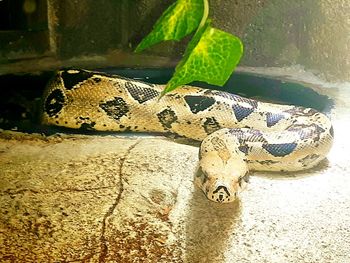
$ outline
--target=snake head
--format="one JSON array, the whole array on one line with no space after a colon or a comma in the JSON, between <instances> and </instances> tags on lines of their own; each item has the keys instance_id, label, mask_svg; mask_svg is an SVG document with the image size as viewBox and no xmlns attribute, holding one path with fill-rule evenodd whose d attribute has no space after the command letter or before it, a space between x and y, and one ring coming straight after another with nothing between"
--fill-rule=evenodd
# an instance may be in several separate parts
<instances>
[{"instance_id":1,"label":"snake head","mask_svg":"<svg viewBox=\"0 0 350 263\"><path fill-rule=\"evenodd\" d=\"M231 164L225 164L223 167L219 162L210 163L209 160L203 160L202 158L197 174L196 182L206 195L208 199L217 202L222 203L226 203L233 202L241 191L244 190L248 182L248 171L247 167L245 163L240 163L234 162Z\"/></svg>"},{"instance_id":2,"label":"snake head","mask_svg":"<svg viewBox=\"0 0 350 263\"><path fill-rule=\"evenodd\" d=\"M199 171L196 182L206 195L208 199L216 202L223 203L233 202L237 196L245 187L247 182L248 166L245 158L245 154L239 149L240 143L238 139L231 134L229 129L221 129L206 137L201 144L199 152Z\"/></svg>"}]
</instances>

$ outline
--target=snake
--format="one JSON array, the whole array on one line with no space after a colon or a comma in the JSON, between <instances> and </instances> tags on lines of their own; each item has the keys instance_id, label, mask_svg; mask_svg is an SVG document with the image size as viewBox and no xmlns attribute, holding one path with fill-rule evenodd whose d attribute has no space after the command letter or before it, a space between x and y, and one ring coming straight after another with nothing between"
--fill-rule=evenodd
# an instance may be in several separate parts
<instances>
[{"instance_id":1,"label":"snake","mask_svg":"<svg viewBox=\"0 0 350 263\"><path fill-rule=\"evenodd\" d=\"M165 86L101 72L79 69L65 69L57 71L48 83L42 97L41 124L52 125L74 129L99 131L126 132L140 132L173 134L200 142L198 169L194 178L196 183L203 191L209 200L221 203L233 202L247 186L250 171L286 172L302 171L316 166L324 159L332 146L334 135L332 123L326 115L314 109L300 106L264 102L221 91L185 85L160 97Z\"/></svg>"}]
</instances>

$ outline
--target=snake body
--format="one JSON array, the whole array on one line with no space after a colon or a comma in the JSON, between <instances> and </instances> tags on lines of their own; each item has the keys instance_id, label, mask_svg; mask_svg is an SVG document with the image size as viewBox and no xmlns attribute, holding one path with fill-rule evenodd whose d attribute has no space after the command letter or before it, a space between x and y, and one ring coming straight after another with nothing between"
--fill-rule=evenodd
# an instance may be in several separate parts
<instances>
[{"instance_id":1,"label":"snake body","mask_svg":"<svg viewBox=\"0 0 350 263\"><path fill-rule=\"evenodd\" d=\"M325 158L331 147L333 139L333 128L327 116L313 109L290 105L282 105L261 102L225 92L189 86L184 86L165 95L158 101L159 96L164 86L92 71L71 69L59 71L49 82L44 93L41 119L43 124L60 126L77 129L104 131L121 131L171 133L202 142L199 152L199 171L196 181L209 199L218 202L232 202L245 187L248 171L297 171L312 168Z\"/></svg>"}]
</instances>

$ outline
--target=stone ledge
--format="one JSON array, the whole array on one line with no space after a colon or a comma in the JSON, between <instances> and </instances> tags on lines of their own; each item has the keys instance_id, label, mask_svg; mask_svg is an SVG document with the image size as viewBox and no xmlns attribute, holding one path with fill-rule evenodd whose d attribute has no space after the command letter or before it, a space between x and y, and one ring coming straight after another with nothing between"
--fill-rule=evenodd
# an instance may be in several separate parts
<instances>
[{"instance_id":1,"label":"stone ledge","mask_svg":"<svg viewBox=\"0 0 350 263\"><path fill-rule=\"evenodd\" d=\"M2 214L0 231L1 249L0 261L23 260L29 262L51 262L61 258L67 261L106 261L129 262L136 258L147 258L152 262L172 258L180 260L181 250L176 244L178 239L172 231L172 224L168 217L176 203L180 182L187 181L188 188L181 189L188 192L192 191L192 179L196 164L197 148L180 144L159 138L137 139L89 136L61 137L32 137L20 134L2 135L0 146L0 159L2 183L0 187L1 209Z\"/></svg>"}]
</instances>

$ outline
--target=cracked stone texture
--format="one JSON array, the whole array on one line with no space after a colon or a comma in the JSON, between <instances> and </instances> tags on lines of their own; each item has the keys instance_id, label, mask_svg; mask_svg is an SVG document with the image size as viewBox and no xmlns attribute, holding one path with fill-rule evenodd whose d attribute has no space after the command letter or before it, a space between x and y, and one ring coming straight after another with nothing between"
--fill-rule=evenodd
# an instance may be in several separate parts
<instances>
[{"instance_id":1,"label":"cracked stone texture","mask_svg":"<svg viewBox=\"0 0 350 263\"><path fill-rule=\"evenodd\" d=\"M35 262L52 262L56 259L67 261L75 261L106 262L111 261L126 262L147 257L150 262L158 261L163 258L177 258L181 255L168 215L176 202L179 186L184 177L188 182L189 193L193 187L191 183L196 163L197 148L157 138L135 139L90 136L60 137L54 136L49 138L9 133L1 133L0 146L1 182L0 187L1 218L0 225L0 262L20 261ZM176 160L176 166L168 160Z\"/></svg>"},{"instance_id":2,"label":"cracked stone texture","mask_svg":"<svg viewBox=\"0 0 350 263\"><path fill-rule=\"evenodd\" d=\"M347 150L350 146L350 140L346 139L350 111L348 107L349 86L318 89L322 93L332 95L336 103L333 119L335 130L335 143L327 162L312 171L296 174L253 174L248 188L235 203L222 205L209 201L193 183L197 160L198 147L155 136L115 136L59 135L48 137L3 131L0 136L0 262L251 262L280 262L345 263L350 262L350 164Z\"/></svg>"}]
</instances>

